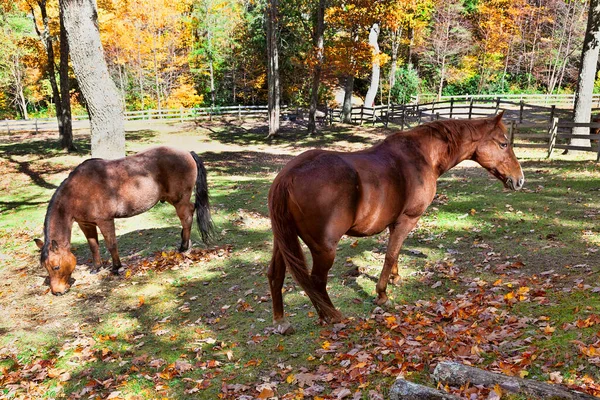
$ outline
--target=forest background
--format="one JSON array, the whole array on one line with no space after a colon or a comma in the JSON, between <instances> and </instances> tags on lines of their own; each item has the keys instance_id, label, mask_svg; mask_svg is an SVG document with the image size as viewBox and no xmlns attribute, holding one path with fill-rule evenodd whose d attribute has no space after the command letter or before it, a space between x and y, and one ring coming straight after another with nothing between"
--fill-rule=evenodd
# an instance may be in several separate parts
<instances>
[{"instance_id":1,"label":"forest background","mask_svg":"<svg viewBox=\"0 0 600 400\"><path fill-rule=\"evenodd\" d=\"M325 4L324 52L319 103L332 105L349 77L354 79L354 95L363 98L369 87L373 57L368 35L375 22L380 28L378 41L380 52L375 59L381 66L380 84L375 103L403 103L418 92L439 95L523 93L573 93L576 89L579 64L589 5L585 0L327 0ZM127 109L132 110L267 103L266 0L98 0L99 25L109 70ZM0 118L19 118L55 116L57 100L52 93L59 79L61 44L58 0L0 0ZM303 106L309 103L312 68L317 61L318 48L315 44L316 2L302 0L279 0L279 61L282 103ZM69 69L69 94L74 114L85 114L85 102L73 74ZM594 91L600 91L599 79Z\"/></svg>"}]
</instances>

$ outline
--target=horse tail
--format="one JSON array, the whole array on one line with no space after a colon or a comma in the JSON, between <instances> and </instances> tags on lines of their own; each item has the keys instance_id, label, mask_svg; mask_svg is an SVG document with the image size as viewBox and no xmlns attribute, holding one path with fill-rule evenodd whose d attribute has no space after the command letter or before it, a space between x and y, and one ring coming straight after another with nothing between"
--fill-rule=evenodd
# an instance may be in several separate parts
<instances>
[{"instance_id":1,"label":"horse tail","mask_svg":"<svg viewBox=\"0 0 600 400\"><path fill-rule=\"evenodd\" d=\"M205 244L209 244L214 233L214 226L211 219L209 204L209 198L207 180L207 173L202 161L196 153L192 151L191 154L197 166L197 175L195 187L195 201L194 205L198 227L201 235L202 240Z\"/></svg>"},{"instance_id":2,"label":"horse tail","mask_svg":"<svg viewBox=\"0 0 600 400\"><path fill-rule=\"evenodd\" d=\"M279 254L285 263L280 263L272 262L272 268L279 269L280 275L285 275L285 270L281 271L281 268L287 268L297 282L303 289L309 297L317 310L322 310L326 315L330 315L336 310L330 304L325 301L315 286L307 269L306 262L298 236L298 230L294 219L290 211L288 206L290 198L290 182L284 178L275 180L269 192L269 209L274 239L273 248L273 260L275 261Z\"/></svg>"}]
</instances>

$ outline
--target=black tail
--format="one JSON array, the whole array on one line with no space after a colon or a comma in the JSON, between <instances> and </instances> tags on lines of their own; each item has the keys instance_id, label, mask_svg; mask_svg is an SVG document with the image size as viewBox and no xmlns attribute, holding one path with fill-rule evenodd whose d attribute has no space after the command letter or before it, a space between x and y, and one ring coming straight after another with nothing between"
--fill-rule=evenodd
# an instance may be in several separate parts
<instances>
[{"instance_id":1,"label":"black tail","mask_svg":"<svg viewBox=\"0 0 600 400\"><path fill-rule=\"evenodd\" d=\"M197 154L192 151L191 154L197 166L197 175L195 189L195 203L194 203L197 221L202 240L205 244L209 244L213 238L214 230L214 226L212 222L210 214L208 189L207 180L207 175L206 170L201 160Z\"/></svg>"}]
</instances>

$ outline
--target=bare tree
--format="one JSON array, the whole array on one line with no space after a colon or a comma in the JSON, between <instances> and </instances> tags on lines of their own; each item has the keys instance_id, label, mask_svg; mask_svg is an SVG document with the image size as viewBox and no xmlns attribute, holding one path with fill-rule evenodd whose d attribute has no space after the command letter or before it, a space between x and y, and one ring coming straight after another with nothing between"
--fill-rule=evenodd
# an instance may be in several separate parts
<instances>
[{"instance_id":1,"label":"bare tree","mask_svg":"<svg viewBox=\"0 0 600 400\"><path fill-rule=\"evenodd\" d=\"M97 157L111 159L125 156L125 140L123 106L116 86L110 77L104 55L99 33L95 0L60 0L60 9L66 31L73 68L89 110L91 125L91 131L92 157Z\"/></svg>"},{"instance_id":2,"label":"bare tree","mask_svg":"<svg viewBox=\"0 0 600 400\"><path fill-rule=\"evenodd\" d=\"M316 132L316 122L315 118L317 107L320 81L322 69L324 48L324 34L325 28L324 19L326 4L326 0L319 0L316 15L316 22L313 34L313 44L315 48L316 56L315 64L313 70L311 93L308 128L308 135L312 134Z\"/></svg>"},{"instance_id":3,"label":"bare tree","mask_svg":"<svg viewBox=\"0 0 600 400\"><path fill-rule=\"evenodd\" d=\"M60 82L60 88L56 78L56 74L55 57L53 43L54 39L51 34L49 24L49 19L46 4L46 0L37 0L37 4L39 8L41 17L41 30L39 29L35 11L33 5L30 4L31 15L34 21L36 32L41 41L46 52L47 59L46 64L46 73L51 85L53 101L55 105L59 131L59 139L61 148L71 152L76 150L73 142L72 120L70 101L69 68L68 64L69 56L69 50L62 15L61 13L60 18L59 49L59 65L58 69Z\"/></svg>"}]
</instances>

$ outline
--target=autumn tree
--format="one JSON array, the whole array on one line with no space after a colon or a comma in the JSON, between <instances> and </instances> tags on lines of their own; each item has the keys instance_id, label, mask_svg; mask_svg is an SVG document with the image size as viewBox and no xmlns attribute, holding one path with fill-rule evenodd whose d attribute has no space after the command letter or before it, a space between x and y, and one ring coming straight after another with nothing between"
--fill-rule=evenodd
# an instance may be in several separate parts
<instances>
[{"instance_id":1,"label":"autumn tree","mask_svg":"<svg viewBox=\"0 0 600 400\"><path fill-rule=\"evenodd\" d=\"M23 42L31 38L31 33L28 26L29 24L23 13L12 8L8 10L0 9L0 47L3 49L0 53L0 86L9 92L11 102L24 119L28 119L28 102L25 93L27 82L27 68L25 63L25 59L32 51L31 47L23 46Z\"/></svg>"},{"instance_id":2,"label":"autumn tree","mask_svg":"<svg viewBox=\"0 0 600 400\"><path fill-rule=\"evenodd\" d=\"M60 8L66 30L73 68L86 101L90 115L92 157L97 157L111 159L125 156L125 140L123 106L116 87L109 74L104 55L98 28L96 4L95 0L60 0Z\"/></svg>"},{"instance_id":3,"label":"autumn tree","mask_svg":"<svg viewBox=\"0 0 600 400\"><path fill-rule=\"evenodd\" d=\"M442 96L442 92L447 75L448 65L456 65L460 56L466 54L471 45L471 37L468 28L468 23L464 17L464 7L461 2L452 0L438 2L432 15L428 44L426 45L426 49L423 53L424 62L434 70L433 75L437 75L437 94L438 98Z\"/></svg>"}]
</instances>

